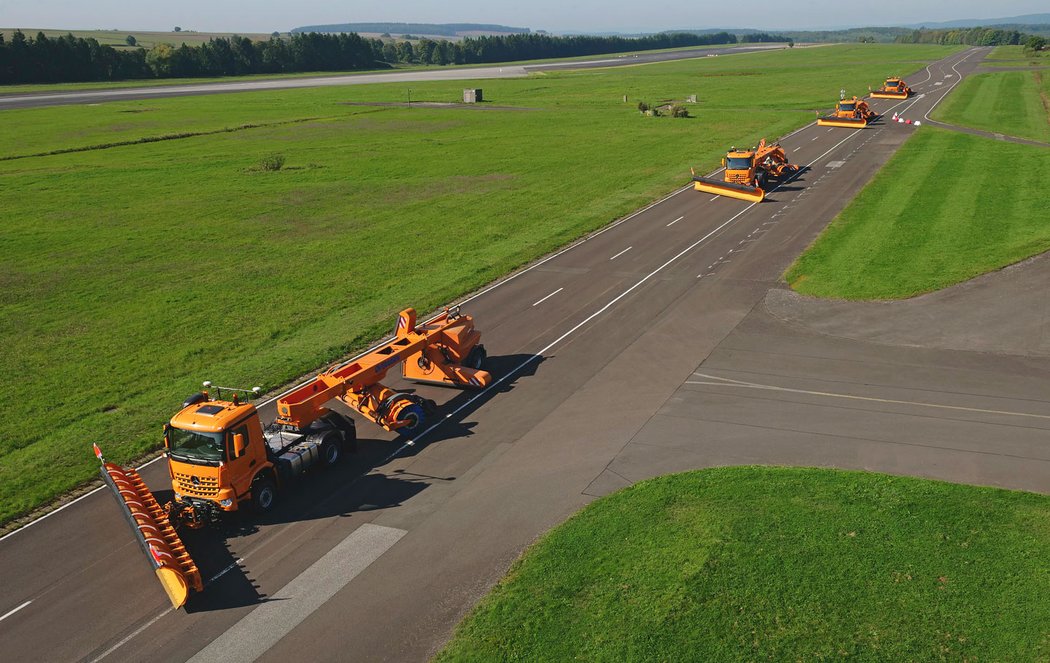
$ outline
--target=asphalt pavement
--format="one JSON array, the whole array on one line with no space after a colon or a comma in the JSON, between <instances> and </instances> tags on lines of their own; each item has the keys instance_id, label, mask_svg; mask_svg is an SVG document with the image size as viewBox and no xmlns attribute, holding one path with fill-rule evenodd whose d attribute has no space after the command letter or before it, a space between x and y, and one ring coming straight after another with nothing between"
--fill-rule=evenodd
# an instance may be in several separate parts
<instances>
[{"instance_id":1,"label":"asphalt pavement","mask_svg":"<svg viewBox=\"0 0 1050 663\"><path fill-rule=\"evenodd\" d=\"M1050 459L1043 443L1050 420L1050 359L940 348L935 343L899 345L892 339L833 336L773 312L767 301L788 264L862 188L916 128L883 120L861 130L807 126L780 141L801 172L757 205L683 189L472 296L462 305L481 328L497 384L482 394L422 386L417 391L440 402L446 417L410 447L363 421L359 455L289 495L271 517L231 522L222 532L191 533L185 538L208 583L183 612L173 612L109 495L98 492L0 541L0 650L12 660L184 660L217 652L237 660L424 661L443 645L455 625L531 542L596 497L651 476L709 465L775 463L868 469L1041 491L1050 491ZM877 112L923 116L990 50L971 48L905 77L918 95L907 101L873 100ZM165 464L153 462L142 474L162 500L168 495Z\"/></svg>"}]
</instances>

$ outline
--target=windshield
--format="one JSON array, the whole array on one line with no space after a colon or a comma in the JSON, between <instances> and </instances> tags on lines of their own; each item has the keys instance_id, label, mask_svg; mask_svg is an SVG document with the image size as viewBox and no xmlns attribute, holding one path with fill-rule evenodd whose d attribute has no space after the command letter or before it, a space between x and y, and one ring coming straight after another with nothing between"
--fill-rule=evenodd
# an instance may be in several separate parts
<instances>
[{"instance_id":1,"label":"windshield","mask_svg":"<svg viewBox=\"0 0 1050 663\"><path fill-rule=\"evenodd\" d=\"M840 110L845 111L855 111L855 103L851 102L849 103L840 103Z\"/></svg>"},{"instance_id":2,"label":"windshield","mask_svg":"<svg viewBox=\"0 0 1050 663\"><path fill-rule=\"evenodd\" d=\"M890 79L885 82L885 87L891 88L895 88L899 86L899 80L895 79Z\"/></svg>"},{"instance_id":3,"label":"windshield","mask_svg":"<svg viewBox=\"0 0 1050 663\"><path fill-rule=\"evenodd\" d=\"M751 168L752 158L750 157L728 157L726 166L727 170L748 170Z\"/></svg>"},{"instance_id":4,"label":"windshield","mask_svg":"<svg viewBox=\"0 0 1050 663\"><path fill-rule=\"evenodd\" d=\"M171 427L168 431L169 450L172 456L195 460L214 461L221 461L225 459L223 437L222 433L202 433Z\"/></svg>"}]
</instances>

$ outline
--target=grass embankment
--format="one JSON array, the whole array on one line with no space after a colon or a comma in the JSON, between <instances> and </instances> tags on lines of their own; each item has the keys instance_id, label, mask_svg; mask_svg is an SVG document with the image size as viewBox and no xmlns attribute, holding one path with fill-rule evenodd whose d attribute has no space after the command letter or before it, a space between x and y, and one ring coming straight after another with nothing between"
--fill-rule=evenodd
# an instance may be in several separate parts
<instances>
[{"instance_id":1,"label":"grass embankment","mask_svg":"<svg viewBox=\"0 0 1050 663\"><path fill-rule=\"evenodd\" d=\"M783 134L813 119L811 108L828 106L842 86L858 90L888 70L898 71L950 53L939 46L859 46L810 49L483 82L486 97L495 104L541 109L512 111L346 106L344 101L402 101L406 86L388 85L253 93L3 112L0 157L271 123L267 126L196 137L0 162L0 242L5 264L0 276L0 372L6 379L0 397L0 521L5 521L95 475L89 443L99 441L114 461L128 461L159 445L160 425L203 378L222 384L277 387L389 331L399 308L431 310L687 182L689 166L714 167L727 146ZM698 93L693 119L643 118L634 109L637 100L681 99ZM461 99L462 82L412 83L412 100L451 101ZM287 166L279 172L260 172L256 166L272 152L284 154Z\"/></svg>"},{"instance_id":2,"label":"grass embankment","mask_svg":"<svg viewBox=\"0 0 1050 663\"><path fill-rule=\"evenodd\" d=\"M948 123L1046 142L1050 142L1050 70L1034 70L1030 71L1012 71L980 74L967 78L946 98L943 105L934 111L933 119Z\"/></svg>"},{"instance_id":3,"label":"grass embankment","mask_svg":"<svg viewBox=\"0 0 1050 663\"><path fill-rule=\"evenodd\" d=\"M845 299L883 299L902 298L940 289L1005 266L1050 249L1050 226L1046 222L1046 192L1050 186L1050 169L1037 167L1047 159L1047 149L1005 142L928 127L918 130L867 186L789 269L784 277L794 289L804 294Z\"/></svg>"},{"instance_id":4,"label":"grass embankment","mask_svg":"<svg viewBox=\"0 0 1050 663\"><path fill-rule=\"evenodd\" d=\"M847 658L874 661L1037 661L1050 656L1050 507L1048 496L864 473L782 468L724 468L674 475L644 482L593 503L534 545L462 624L438 661L797 661Z\"/></svg>"}]
</instances>

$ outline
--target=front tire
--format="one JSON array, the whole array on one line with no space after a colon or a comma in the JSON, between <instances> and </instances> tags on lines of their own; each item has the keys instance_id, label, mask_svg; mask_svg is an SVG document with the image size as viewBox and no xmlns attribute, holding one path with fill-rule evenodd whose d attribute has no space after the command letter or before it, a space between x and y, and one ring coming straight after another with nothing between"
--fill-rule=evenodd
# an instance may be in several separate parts
<instances>
[{"instance_id":1,"label":"front tire","mask_svg":"<svg viewBox=\"0 0 1050 663\"><path fill-rule=\"evenodd\" d=\"M253 482L252 489L252 506L257 513L264 514L270 512L276 504L277 500L277 492L276 485L271 478L264 477L260 477Z\"/></svg>"}]
</instances>

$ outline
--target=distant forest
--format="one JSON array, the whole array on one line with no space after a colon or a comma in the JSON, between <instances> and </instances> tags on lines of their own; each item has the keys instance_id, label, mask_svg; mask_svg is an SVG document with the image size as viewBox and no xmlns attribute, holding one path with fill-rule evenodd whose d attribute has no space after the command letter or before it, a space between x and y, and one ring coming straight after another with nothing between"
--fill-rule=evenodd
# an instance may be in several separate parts
<instances>
[{"instance_id":1,"label":"distant forest","mask_svg":"<svg viewBox=\"0 0 1050 663\"><path fill-rule=\"evenodd\" d=\"M68 35L50 39L41 32L33 39L16 30L9 42L0 33L0 84L111 81L131 79L229 76L250 74L377 69L397 62L439 65L485 63L578 56L680 47L737 43L737 36L726 32L702 35L676 33L652 35L638 38L582 36L560 37L536 34L475 37L454 41L421 39L417 42L368 39L355 34L295 33L286 39L275 36L266 41L254 41L245 37L214 38L199 46L161 44L150 49L117 49L92 40Z\"/></svg>"},{"instance_id":2,"label":"distant forest","mask_svg":"<svg viewBox=\"0 0 1050 663\"><path fill-rule=\"evenodd\" d=\"M463 33L475 32L487 33L524 34L530 33L531 29L491 24L482 24L466 23L444 24L406 23L383 22L381 23L352 23L306 26L292 29L291 33L306 33L310 32L333 33L370 33L400 35L408 34L456 37Z\"/></svg>"},{"instance_id":3,"label":"distant forest","mask_svg":"<svg viewBox=\"0 0 1050 663\"><path fill-rule=\"evenodd\" d=\"M896 37L896 43L913 43L955 45L991 46L1008 45L1017 45L1024 44L1034 36L1010 29L978 27L974 28L960 28L929 30L918 29Z\"/></svg>"}]
</instances>

